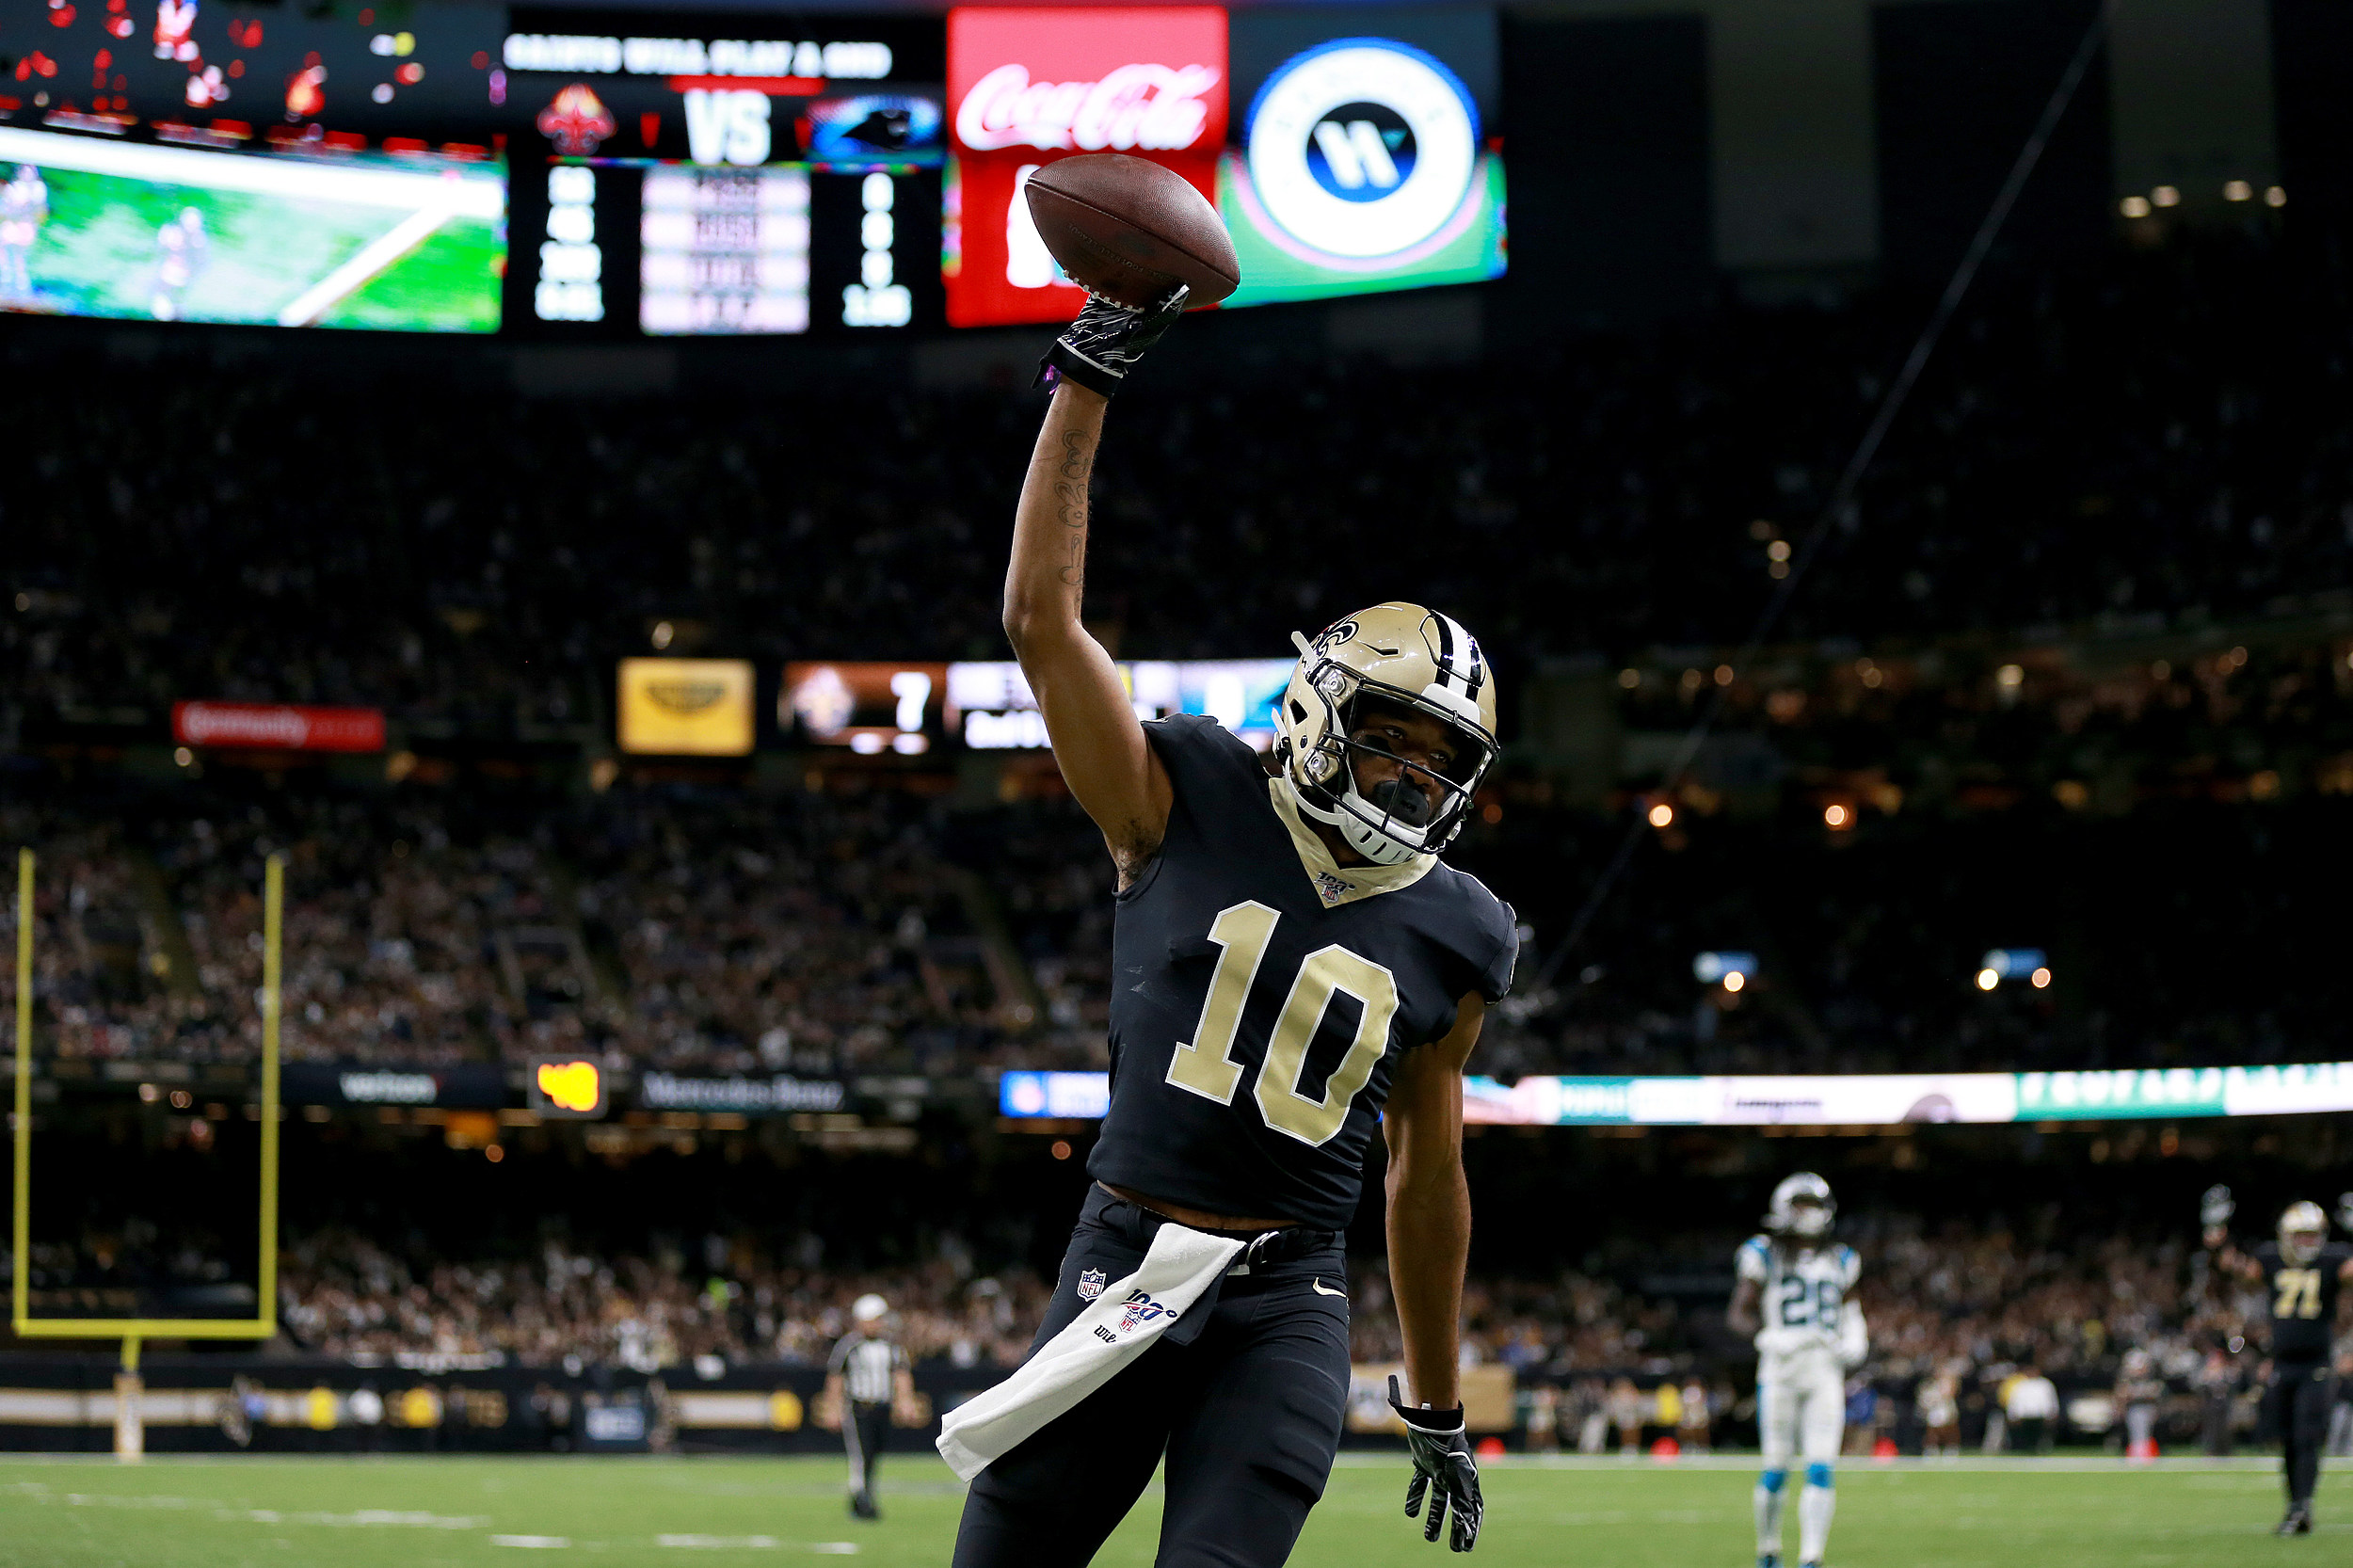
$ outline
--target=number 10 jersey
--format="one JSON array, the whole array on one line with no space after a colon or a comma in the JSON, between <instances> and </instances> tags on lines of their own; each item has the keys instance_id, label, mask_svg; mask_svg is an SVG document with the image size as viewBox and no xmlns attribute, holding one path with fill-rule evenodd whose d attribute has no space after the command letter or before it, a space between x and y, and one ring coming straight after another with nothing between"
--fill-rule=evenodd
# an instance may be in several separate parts
<instances>
[{"instance_id":1,"label":"number 10 jersey","mask_svg":"<svg viewBox=\"0 0 2353 1568\"><path fill-rule=\"evenodd\" d=\"M1507 991L1517 952L1513 914L1476 879L1427 855L1395 867L1337 866L1249 746L1209 718L1188 715L1144 726L1170 778L1175 798L1160 853L1116 901L1110 1015L1111 1099L1088 1170L1096 1179L1214 1214L1287 1219L1318 1228L1344 1229L1355 1211L1369 1141L1385 1101L1398 1054L1449 1032L1462 997L1475 990L1492 1003Z\"/></svg>"}]
</instances>

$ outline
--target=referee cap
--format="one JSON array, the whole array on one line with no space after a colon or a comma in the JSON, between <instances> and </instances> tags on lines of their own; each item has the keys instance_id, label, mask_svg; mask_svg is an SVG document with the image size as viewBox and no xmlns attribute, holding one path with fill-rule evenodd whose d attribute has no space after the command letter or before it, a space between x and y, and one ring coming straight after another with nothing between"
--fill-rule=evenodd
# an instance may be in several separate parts
<instances>
[{"instance_id":1,"label":"referee cap","mask_svg":"<svg viewBox=\"0 0 2353 1568\"><path fill-rule=\"evenodd\" d=\"M855 1301L851 1308L851 1314L856 1322L870 1323L884 1317L888 1309L887 1302L881 1295L870 1292L861 1296Z\"/></svg>"}]
</instances>

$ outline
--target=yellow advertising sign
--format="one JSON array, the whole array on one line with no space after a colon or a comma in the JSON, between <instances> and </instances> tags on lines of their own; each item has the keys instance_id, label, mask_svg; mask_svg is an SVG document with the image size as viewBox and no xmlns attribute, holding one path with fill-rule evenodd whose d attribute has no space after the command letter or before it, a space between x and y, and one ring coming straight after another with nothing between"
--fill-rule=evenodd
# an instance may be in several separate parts
<instances>
[{"instance_id":1,"label":"yellow advertising sign","mask_svg":"<svg viewBox=\"0 0 2353 1568\"><path fill-rule=\"evenodd\" d=\"M605 1084L598 1064L588 1059L566 1057L536 1057L527 1084L527 1097L532 1109L542 1115L597 1117L605 1114Z\"/></svg>"},{"instance_id":2,"label":"yellow advertising sign","mask_svg":"<svg viewBox=\"0 0 2353 1568\"><path fill-rule=\"evenodd\" d=\"M633 658L620 662L618 684L618 739L622 751L638 754L717 756L747 756L754 744L753 666L747 661Z\"/></svg>"}]
</instances>

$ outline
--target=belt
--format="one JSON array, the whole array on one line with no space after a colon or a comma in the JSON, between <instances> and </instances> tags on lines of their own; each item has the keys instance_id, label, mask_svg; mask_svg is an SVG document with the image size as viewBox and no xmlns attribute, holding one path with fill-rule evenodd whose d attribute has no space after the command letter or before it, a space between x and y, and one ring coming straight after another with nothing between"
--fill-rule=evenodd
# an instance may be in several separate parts
<instances>
[{"instance_id":1,"label":"belt","mask_svg":"<svg viewBox=\"0 0 2353 1568\"><path fill-rule=\"evenodd\" d=\"M1271 1265L1324 1251L1341 1244L1341 1232L1296 1226L1262 1231L1187 1226L1200 1234L1242 1242L1244 1249L1233 1267L1240 1272L1257 1265ZM1162 1225L1183 1223L1114 1194L1098 1185L1096 1191L1102 1200L1097 1214L1128 1232L1136 1244L1146 1247Z\"/></svg>"}]
</instances>

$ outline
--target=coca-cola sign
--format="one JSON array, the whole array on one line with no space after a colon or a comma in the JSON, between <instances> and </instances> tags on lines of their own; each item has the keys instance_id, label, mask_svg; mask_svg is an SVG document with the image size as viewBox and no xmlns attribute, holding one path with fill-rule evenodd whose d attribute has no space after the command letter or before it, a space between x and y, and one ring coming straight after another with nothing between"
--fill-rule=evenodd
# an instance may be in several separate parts
<instances>
[{"instance_id":1,"label":"coca-cola sign","mask_svg":"<svg viewBox=\"0 0 2353 1568\"><path fill-rule=\"evenodd\" d=\"M1208 7L1151 8L959 8L950 13L948 73L957 148L967 152L1117 151L1143 154L1213 153L1224 142L1226 126L1226 22L1224 8Z\"/></svg>"},{"instance_id":2,"label":"coca-cola sign","mask_svg":"<svg viewBox=\"0 0 2353 1568\"><path fill-rule=\"evenodd\" d=\"M1091 152L1176 152L1200 146L1210 113L1204 96L1222 83L1224 73L1202 65L1126 64L1098 80L1071 82L1033 81L1026 66L1010 62L988 72L966 94L958 107L955 130L961 146L976 152L1018 147Z\"/></svg>"},{"instance_id":3,"label":"coca-cola sign","mask_svg":"<svg viewBox=\"0 0 2353 1568\"><path fill-rule=\"evenodd\" d=\"M213 701L182 701L172 706L173 737L183 744L253 750L301 750L370 753L383 750L386 743L385 720L381 710Z\"/></svg>"},{"instance_id":4,"label":"coca-cola sign","mask_svg":"<svg viewBox=\"0 0 2353 1568\"><path fill-rule=\"evenodd\" d=\"M1221 7L961 8L949 15L947 87L953 157L948 185L945 277L949 320L959 327L1069 320L1083 303L1084 294L1061 276L1031 219L1022 189L1030 174L1061 156L1112 151L1151 159L1177 172L1214 202L1217 161L1228 130L1227 17Z\"/></svg>"}]
</instances>

